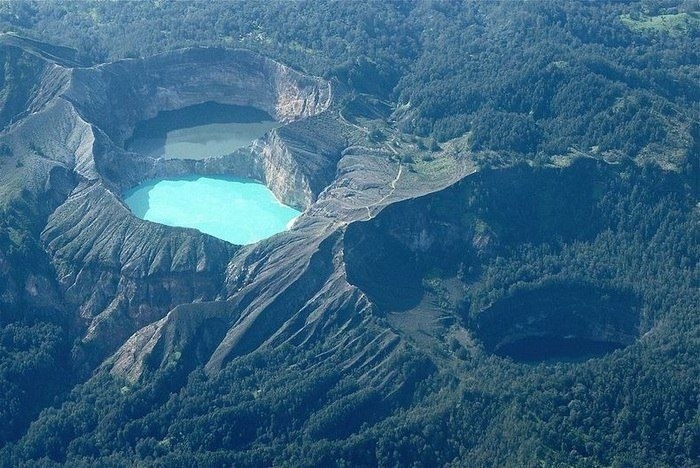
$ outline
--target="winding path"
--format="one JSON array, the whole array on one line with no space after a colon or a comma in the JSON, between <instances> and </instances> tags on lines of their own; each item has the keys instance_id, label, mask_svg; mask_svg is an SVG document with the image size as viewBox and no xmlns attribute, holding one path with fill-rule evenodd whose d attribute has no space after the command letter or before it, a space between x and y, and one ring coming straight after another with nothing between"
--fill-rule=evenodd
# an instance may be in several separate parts
<instances>
[{"instance_id":1,"label":"winding path","mask_svg":"<svg viewBox=\"0 0 700 468\"><path fill-rule=\"evenodd\" d=\"M380 205L386 201L386 200L392 196L396 189L396 185L401 177L403 170L403 166L399 161L398 166L398 171L395 178L391 181L390 186L391 189L390 192L379 200L369 205L365 206L367 213L367 220L370 220L372 217L370 208Z\"/></svg>"},{"instance_id":2,"label":"winding path","mask_svg":"<svg viewBox=\"0 0 700 468\"><path fill-rule=\"evenodd\" d=\"M391 181L390 186L391 189L388 194L383 197L379 200L371 204L365 206L367 213L367 220L371 220L372 216L370 208L380 205L393 195L396 189L396 185L401 177L403 171L403 167L399 157L398 166L398 170L395 178ZM346 124L351 126L367 135L369 134L369 130L365 127L356 124L347 119L342 113L342 109L338 109L338 114L341 120ZM399 152L389 141L385 141L383 144L389 151L395 155L399 155ZM363 147L356 145L347 148L356 147ZM392 137L391 142L396 141ZM367 147L367 149L373 149L368 147Z\"/></svg>"}]
</instances>

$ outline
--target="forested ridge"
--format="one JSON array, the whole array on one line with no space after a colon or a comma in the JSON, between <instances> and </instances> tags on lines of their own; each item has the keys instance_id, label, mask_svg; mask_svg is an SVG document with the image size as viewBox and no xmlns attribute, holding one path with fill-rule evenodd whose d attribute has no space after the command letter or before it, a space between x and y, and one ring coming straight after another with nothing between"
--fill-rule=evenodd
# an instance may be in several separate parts
<instances>
[{"instance_id":1,"label":"forested ridge","mask_svg":"<svg viewBox=\"0 0 700 468\"><path fill-rule=\"evenodd\" d=\"M329 359L322 343L304 348L285 346L237 358L212 378L199 369L187 374L177 363L151 374L137 384L101 373L76 388L41 414L17 443L8 444L0 454L7 466L28 460L82 465L95 462L124 466L142 462L159 466L218 465L404 465L531 466L536 465L693 466L698 456L697 410L699 358L697 345L698 319L696 314L698 269L697 214L689 212L686 196L676 177L630 165L612 182L598 208L607 213L593 233L576 242L558 241L511 242L496 256L479 266L480 272L464 272L467 297L455 307L466 325L478 319L483 307L527 290L537 291L562 281L627 292L643 300L642 331L654 330L636 344L597 360L524 364L493 356L484 349L468 352L452 337L440 351L453 362L448 372L441 372L423 352L409 350L392 365L401 384L391 395L356 384L362 373L341 371L344 350ZM4 345L32 349L14 325L5 327L5 336L16 336ZM491 200L489 176L475 183L475 196ZM519 200L506 192L495 203L517 204ZM48 359L43 348L33 352L39 361ZM35 330L35 341L53 342ZM649 187L666 187L659 197ZM526 172L514 173L519 178L531 177ZM590 182L581 176L582 187Z\"/></svg>"},{"instance_id":2,"label":"forested ridge","mask_svg":"<svg viewBox=\"0 0 700 468\"><path fill-rule=\"evenodd\" d=\"M209 45L250 48L277 58L309 73L335 78L353 90L389 98L398 104L397 120L403 130L443 141L471 131L473 147L534 154L561 154L573 149L662 161L664 165L685 167L692 140L697 137L697 102L700 97L697 38L700 30L700 16L693 1L601 2L509 2L377 1L363 2L323 1L264 2L243 0L234 2L40 2L7 2L0 11L3 28L76 48L86 65L122 57L145 56L179 47ZM668 17L660 28L643 27L658 17Z\"/></svg>"},{"instance_id":3,"label":"forested ridge","mask_svg":"<svg viewBox=\"0 0 700 468\"><path fill-rule=\"evenodd\" d=\"M446 200L435 212L468 211L463 222L479 226L474 238L494 243L480 258L461 251L450 252L450 265L421 264L420 286L458 325L487 334L486 314L558 288L576 294L574 286L597 291L615 308L629 300L636 314L635 334L622 348L593 359L522 362L494 352L484 343L465 343L458 335L441 336L434 350L409 345L392 364L392 386L362 386L362 372L342 369L352 350L330 350L322 344L264 349L234 359L214 376L178 363L148 373L136 384L98 369L92 376L72 365L80 359L73 317L56 303L21 303L19 309L7 309L13 298L0 297L0 467L26 464L200 466L696 466L700 461L700 214L698 204L700 177L700 14L696 1L648 0L636 2L538 1L235 1L28 1L0 2L0 29L76 50L55 49L86 66L126 57L143 57L191 45L247 48L328 80L344 95L341 113L352 114L361 99L382 103L382 110L362 116L377 140L389 133L429 145L415 159L440 157L438 152L459 140L484 170L468 182L468 197ZM0 204L0 282L21 281L7 274L6 264L34 264L49 272L52 267L47 257L35 257L42 226L27 213L49 209L27 196L7 206ZM558 186L539 195L512 188L568 170L564 202L582 202L576 218L559 220ZM0 117L5 125L17 112L27 74L22 67L2 74ZM373 326L396 330L390 314L379 311ZM570 161L580 157L597 161L581 169ZM598 217L585 226L578 216L592 211ZM461 288L457 299L452 291L456 277Z\"/></svg>"}]
</instances>

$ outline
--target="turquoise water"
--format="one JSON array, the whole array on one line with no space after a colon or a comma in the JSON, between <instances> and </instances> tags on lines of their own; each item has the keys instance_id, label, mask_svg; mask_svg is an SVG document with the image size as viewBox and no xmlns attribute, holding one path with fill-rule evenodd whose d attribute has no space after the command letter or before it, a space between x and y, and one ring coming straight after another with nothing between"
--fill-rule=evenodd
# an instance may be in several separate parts
<instances>
[{"instance_id":1,"label":"turquoise water","mask_svg":"<svg viewBox=\"0 0 700 468\"><path fill-rule=\"evenodd\" d=\"M188 178L166 179L149 181L127 192L123 200L135 215L143 219L171 226L190 227L237 245L243 245L253 243L288 229L292 222L301 212L279 202L268 188L263 184L244 179L205 177L192 177Z\"/></svg>"}]
</instances>

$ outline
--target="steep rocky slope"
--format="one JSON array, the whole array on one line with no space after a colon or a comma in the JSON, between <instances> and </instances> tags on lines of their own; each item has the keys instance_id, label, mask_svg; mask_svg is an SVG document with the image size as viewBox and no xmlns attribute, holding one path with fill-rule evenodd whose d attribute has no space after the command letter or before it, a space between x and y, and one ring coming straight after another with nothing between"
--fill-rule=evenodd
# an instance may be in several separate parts
<instances>
[{"instance_id":1,"label":"steep rocky slope","mask_svg":"<svg viewBox=\"0 0 700 468\"><path fill-rule=\"evenodd\" d=\"M91 68L67 68L63 62L51 61L49 54L36 54L33 45L13 36L11 43L4 46L10 70L28 70L23 80L7 77L5 112L15 112L14 123L3 131L3 203L10 206L25 190L25 197L51 201L47 206L38 206L25 213L36 227L32 234L50 257L56 280L60 283L61 302L75 310L78 330L86 326L79 354L84 357L87 370L120 345L135 330L161 318L172 306L217 298L227 264L237 247L192 230L167 228L135 218L120 200L120 192L152 176L198 173L214 173L253 177L266 182L281 199L300 207L308 206L320 190L318 181L332 177L334 159L341 153L336 131L320 146L310 139L308 128L293 122L323 112L331 102L330 84L302 75L282 65L247 52L212 49L194 49L176 52L144 61L129 60ZM137 123L162 111L207 101L254 106L289 124L249 149L217 160L198 163L191 161L170 164L123 150L123 144ZM28 90L16 89L16 83L33 84ZM322 162L309 166L314 158Z\"/></svg>"},{"instance_id":2,"label":"steep rocky slope","mask_svg":"<svg viewBox=\"0 0 700 468\"><path fill-rule=\"evenodd\" d=\"M67 330L62 361L73 382L112 382L125 400L133 389L185 396L200 378L215 383L262 356L273 356L264 371L277 375L311 402L290 420L293 433L341 439L381 420L392 426L405 408L416 409L445 392L452 407L459 408L461 395L474 394L496 413L487 430L500 431L518 417L518 404L503 374L526 382L531 363L591 373L590 358L599 358L609 370L636 363L639 355L663 347L664 326L694 327L681 310L695 299L680 294L691 279L692 242L664 237L672 221L693 225L698 215L692 189L680 174L624 161L615 164L580 154L538 162L502 163L492 153L475 155L452 142L431 152L387 127L381 139L367 129L362 116L349 121L332 85L246 51L200 48L82 68L15 38L0 47L10 68L24 70L36 86L6 89L0 137L0 204L5 214L0 224L0 319L38 312L59 317ZM250 246L235 246L192 229L166 227L135 218L121 200L120 193L148 178L188 174L221 174L262 180L282 201L305 210L290 230ZM200 161L155 159L124 148L137 123L165 111L211 101L260 108L284 124L246 148L222 157ZM245 442L267 437L264 417L238 425L259 431ZM264 402L263 384L243 394ZM63 462L68 447L53 449L51 459ZM639 286L646 280L658 285L654 294ZM657 259L675 248L678 261ZM180 431L161 438L176 444ZM95 416L87 433L103 423ZM508 439L497 450L512 452ZM661 268L647 271L648 258ZM47 430L40 423L29 431Z\"/></svg>"}]
</instances>

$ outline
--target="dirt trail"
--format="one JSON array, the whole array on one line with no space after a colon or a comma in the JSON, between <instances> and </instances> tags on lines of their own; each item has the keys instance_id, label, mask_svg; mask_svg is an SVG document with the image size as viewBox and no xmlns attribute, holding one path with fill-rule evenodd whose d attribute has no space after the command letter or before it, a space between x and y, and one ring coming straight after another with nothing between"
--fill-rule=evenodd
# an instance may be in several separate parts
<instances>
[{"instance_id":1,"label":"dirt trail","mask_svg":"<svg viewBox=\"0 0 700 468\"><path fill-rule=\"evenodd\" d=\"M367 220L370 220L372 217L370 208L383 204L384 202L392 196L396 189L396 185L401 177L403 170L403 166L399 161L398 166L398 171L395 178L391 181L390 186L391 189L390 192L379 200L365 207L367 211Z\"/></svg>"}]
</instances>

